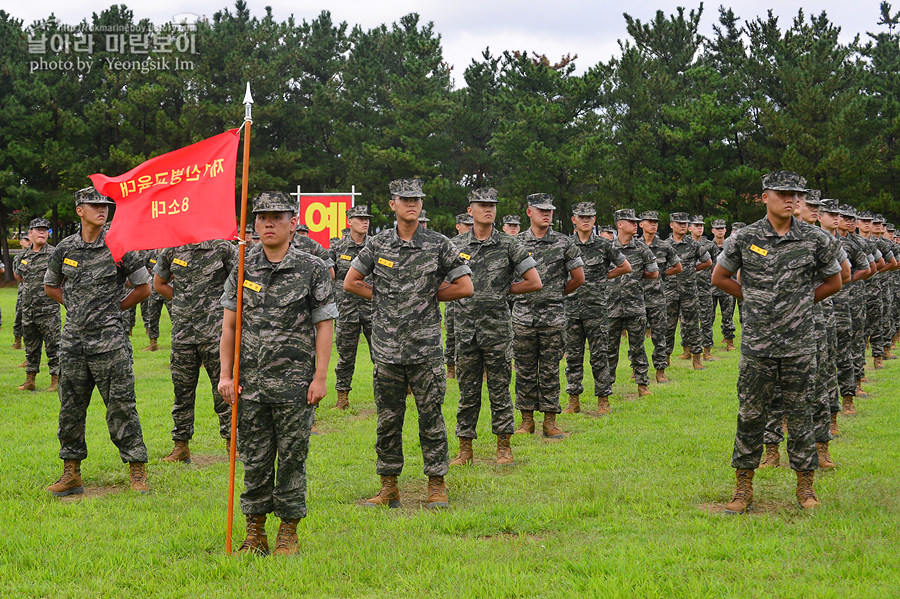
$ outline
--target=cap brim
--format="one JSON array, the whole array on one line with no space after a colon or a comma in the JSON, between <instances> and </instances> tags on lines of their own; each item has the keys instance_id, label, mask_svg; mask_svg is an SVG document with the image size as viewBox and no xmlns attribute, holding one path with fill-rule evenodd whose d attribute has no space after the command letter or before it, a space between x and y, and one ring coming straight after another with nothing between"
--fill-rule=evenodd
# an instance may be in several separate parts
<instances>
[{"instance_id":1,"label":"cap brim","mask_svg":"<svg viewBox=\"0 0 900 599\"><path fill-rule=\"evenodd\" d=\"M399 193L391 192L394 196L403 197L422 198L427 196L423 193L419 193L403 192Z\"/></svg>"},{"instance_id":2,"label":"cap brim","mask_svg":"<svg viewBox=\"0 0 900 599\"><path fill-rule=\"evenodd\" d=\"M556 208L553 204L549 203L545 203L543 204L531 204L530 207L539 209L544 210L555 210Z\"/></svg>"},{"instance_id":3,"label":"cap brim","mask_svg":"<svg viewBox=\"0 0 900 599\"><path fill-rule=\"evenodd\" d=\"M806 188L802 188L794 186L775 186L771 187L766 187L763 191L767 190L780 191L795 191L799 193L808 193L810 189Z\"/></svg>"}]
</instances>

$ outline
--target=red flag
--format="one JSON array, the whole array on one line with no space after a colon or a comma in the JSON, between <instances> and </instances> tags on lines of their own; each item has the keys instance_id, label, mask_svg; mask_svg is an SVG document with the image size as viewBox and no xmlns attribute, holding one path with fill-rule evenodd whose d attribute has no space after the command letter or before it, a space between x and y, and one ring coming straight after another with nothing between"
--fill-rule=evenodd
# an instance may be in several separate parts
<instances>
[{"instance_id":1,"label":"red flag","mask_svg":"<svg viewBox=\"0 0 900 599\"><path fill-rule=\"evenodd\" d=\"M115 215L105 239L114 260L118 262L125 253L132 250L157 249L216 239L228 239L237 235L235 205L235 179L239 129L232 129L219 135L151 159L122 175L116 177L94 174L89 177L99 193L114 200L116 204Z\"/></svg>"}]
</instances>

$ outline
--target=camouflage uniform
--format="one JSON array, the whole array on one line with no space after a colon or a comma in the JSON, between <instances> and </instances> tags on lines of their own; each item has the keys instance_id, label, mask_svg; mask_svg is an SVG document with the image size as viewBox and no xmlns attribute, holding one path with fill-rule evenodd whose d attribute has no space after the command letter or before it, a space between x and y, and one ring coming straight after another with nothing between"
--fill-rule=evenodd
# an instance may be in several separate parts
<instances>
[{"instance_id":1,"label":"camouflage uniform","mask_svg":"<svg viewBox=\"0 0 900 599\"><path fill-rule=\"evenodd\" d=\"M877 286L878 273L862 282L859 302L861 311L857 320L861 332L855 337L856 345L855 357L856 361L857 379L865 377L865 356L867 341L871 346L873 357L882 357L884 348L876 349L876 345L881 347L880 338L880 329L872 325L880 318L881 304L880 290ZM852 238L864 251L872 264L876 263L882 257L874 242L857 233L851 233Z\"/></svg>"},{"instance_id":2,"label":"camouflage uniform","mask_svg":"<svg viewBox=\"0 0 900 599\"><path fill-rule=\"evenodd\" d=\"M891 314L893 303L893 292L891 281L894 271L886 271L875 278L879 280L881 306L880 321L881 327L880 336L882 349L886 350L890 348L893 335ZM896 256L894 249L894 244L882 237L873 235L872 239L887 263ZM880 215L876 215L874 223L884 223L884 218Z\"/></svg>"},{"instance_id":3,"label":"camouflage uniform","mask_svg":"<svg viewBox=\"0 0 900 599\"><path fill-rule=\"evenodd\" d=\"M666 298L664 290L664 275L665 271L676 266L682 262L668 240L662 240L657 233L649 245L645 243L654 254L660 274L656 279L641 278L646 310L647 324L651 332L651 339L654 347L652 357L653 366L655 370L659 371L667 369L667 358L673 349L667 346L667 315ZM658 215L654 210L640 214L641 220L658 220ZM639 237L637 241L642 242L644 237Z\"/></svg>"},{"instance_id":4,"label":"camouflage uniform","mask_svg":"<svg viewBox=\"0 0 900 599\"><path fill-rule=\"evenodd\" d=\"M40 372L41 349L44 344L48 360L48 367L51 375L59 375L59 351L61 332L60 307L58 303L47 295L44 290L44 276L55 247L46 243L37 253L31 247L22 253L14 265L14 270L23 280L17 291L17 308L21 309L21 317L27 363L25 369L29 373L36 373ZM28 230L37 227L49 228L49 222L43 219L34 219Z\"/></svg>"},{"instance_id":5,"label":"camouflage uniform","mask_svg":"<svg viewBox=\"0 0 900 599\"><path fill-rule=\"evenodd\" d=\"M172 440L177 441L188 441L193 437L196 393L201 364L205 369L212 385L213 408L218 417L221 438L230 438L231 408L223 399L217 389L220 373L219 344L222 330L223 312L217 308L216 299L220 298L227 278L238 262L234 246L226 240L212 240L161 250L152 272L173 287L173 298L170 305L172 324L172 346L170 366L174 391Z\"/></svg>"},{"instance_id":6,"label":"camouflage uniform","mask_svg":"<svg viewBox=\"0 0 900 599\"><path fill-rule=\"evenodd\" d=\"M697 275L696 266L710 259L708 252L687 233L679 243L672 237L669 242L680 257L683 267L682 272L665 279L665 289L667 308L667 326L666 343L670 354L675 350L675 333L680 318L682 345L689 347L692 354L700 354L702 350L699 322L699 303L697 287ZM683 222L689 219L686 213L673 213L670 218L675 222Z\"/></svg>"},{"instance_id":7,"label":"camouflage uniform","mask_svg":"<svg viewBox=\"0 0 900 599\"><path fill-rule=\"evenodd\" d=\"M721 316L721 331L724 340L733 340L735 337L734 312L735 306L735 298L717 287L712 286L712 311L714 320L717 305ZM711 226L714 228L725 228L725 220L718 219L713 221ZM716 258L720 252L724 250L724 242L722 247L716 246ZM712 268L708 269L711 279Z\"/></svg>"},{"instance_id":8,"label":"camouflage uniform","mask_svg":"<svg viewBox=\"0 0 900 599\"><path fill-rule=\"evenodd\" d=\"M327 269L335 268L335 262L327 249L311 238L295 234L291 244L295 248L319 258L324 262ZM253 247L253 251L262 251L262 244Z\"/></svg>"},{"instance_id":9,"label":"camouflage uniform","mask_svg":"<svg viewBox=\"0 0 900 599\"><path fill-rule=\"evenodd\" d=\"M159 327L159 323L163 306L168 306L167 300L157 293L155 289L151 291L151 295L140 304L143 322L150 339L158 339L160 335ZM143 250L138 253L145 262L146 268L150 272L152 277L157 260L159 250ZM214 387L216 383L218 379L214 379Z\"/></svg>"},{"instance_id":10,"label":"camouflage uniform","mask_svg":"<svg viewBox=\"0 0 900 599\"><path fill-rule=\"evenodd\" d=\"M20 294L21 290L19 286L17 289L15 312L13 330L13 334L16 339L23 337L22 310L20 300Z\"/></svg>"},{"instance_id":11,"label":"camouflage uniform","mask_svg":"<svg viewBox=\"0 0 900 599\"><path fill-rule=\"evenodd\" d=\"M698 313L702 348L710 349L714 346L713 329L715 318L715 306L712 293L713 287L711 280L713 268L708 268L696 273L696 282L698 293ZM707 252L714 263L720 250L716 244L710 239L704 237L698 242L702 249ZM695 216L691 223L704 224L703 217Z\"/></svg>"}]
</instances>

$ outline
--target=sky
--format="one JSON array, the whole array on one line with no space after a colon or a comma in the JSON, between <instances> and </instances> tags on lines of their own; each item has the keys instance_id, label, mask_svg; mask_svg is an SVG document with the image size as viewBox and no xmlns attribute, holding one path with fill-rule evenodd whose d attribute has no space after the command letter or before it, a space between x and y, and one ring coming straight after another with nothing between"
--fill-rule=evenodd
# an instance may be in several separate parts
<instances>
[{"instance_id":1,"label":"sky","mask_svg":"<svg viewBox=\"0 0 900 599\"><path fill-rule=\"evenodd\" d=\"M672 15L680 4L688 12L701 4L662 0L630 0L626 2L606 2L599 0L568 0L503 2L468 0L386 0L363 2L347 0L310 1L306 0L247 0L252 16L263 17L266 6L271 6L276 20L286 20L292 13L297 21L315 19L323 9L331 10L333 21L370 28L395 22L408 13L418 12L422 22L432 21L441 37L445 60L454 67L452 73L457 85L461 85L464 69L488 47L495 56L506 50L537 51L554 60L570 53L579 55L576 64L581 71L618 54L618 40L627 38L623 11L644 22L653 19L657 9ZM849 42L858 33L865 40L867 31L876 32L880 13L880 0L798 2L790 0L779 0L773 11L786 29L801 7L807 15L825 11L831 21L842 28L842 41ZM108 7L112 2L99 0L49 0L5 6L10 0L2 0L0 7L28 25L53 13L64 23L75 24ZM135 21L146 18L160 25L180 13L190 13L211 18L214 13L227 7L233 12L233 0L157 0L137 4L121 0L135 13ZM743 21L766 15L765 5L747 0L735 0L727 4ZM718 20L718 3L705 3L700 32L710 37ZM900 0L894 10L900 10Z\"/></svg>"}]
</instances>

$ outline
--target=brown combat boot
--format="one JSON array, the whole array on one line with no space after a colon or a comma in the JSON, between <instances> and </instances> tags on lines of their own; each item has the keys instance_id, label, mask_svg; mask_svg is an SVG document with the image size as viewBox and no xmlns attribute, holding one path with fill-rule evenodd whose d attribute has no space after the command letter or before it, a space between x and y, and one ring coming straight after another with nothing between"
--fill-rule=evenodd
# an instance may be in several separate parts
<instances>
[{"instance_id":1,"label":"brown combat boot","mask_svg":"<svg viewBox=\"0 0 900 599\"><path fill-rule=\"evenodd\" d=\"M892 346L887 346L889 347L886 347L883 355L883 359L886 360L893 360L898 359L896 358L898 357L891 352Z\"/></svg>"},{"instance_id":2,"label":"brown combat boot","mask_svg":"<svg viewBox=\"0 0 900 599\"><path fill-rule=\"evenodd\" d=\"M813 488L813 483L815 471L797 471L797 484L796 495L798 504L801 509L811 509L819 506L819 502Z\"/></svg>"},{"instance_id":3,"label":"brown combat boot","mask_svg":"<svg viewBox=\"0 0 900 599\"><path fill-rule=\"evenodd\" d=\"M48 387L47 391L54 392L58 391L59 375L51 374L51 382L49 387Z\"/></svg>"},{"instance_id":4,"label":"brown combat boot","mask_svg":"<svg viewBox=\"0 0 900 599\"><path fill-rule=\"evenodd\" d=\"M855 393L856 398L864 398L868 397L868 393L861 387L861 385L863 381L859 381L857 385Z\"/></svg>"},{"instance_id":5,"label":"brown combat boot","mask_svg":"<svg viewBox=\"0 0 900 599\"><path fill-rule=\"evenodd\" d=\"M158 340L155 338L151 338L147 347L144 348L143 351L149 351L153 352L158 351L159 348L157 342Z\"/></svg>"},{"instance_id":6,"label":"brown combat boot","mask_svg":"<svg viewBox=\"0 0 900 599\"><path fill-rule=\"evenodd\" d=\"M456 466L470 464L472 463L474 457L472 447L472 439L460 437L459 440L459 452L457 457L448 464L451 466Z\"/></svg>"},{"instance_id":7,"label":"brown combat boot","mask_svg":"<svg viewBox=\"0 0 900 599\"><path fill-rule=\"evenodd\" d=\"M12 344L12 349L19 350L23 349L22 348L22 338L20 337L15 337L14 342L13 346Z\"/></svg>"},{"instance_id":8,"label":"brown combat boot","mask_svg":"<svg viewBox=\"0 0 900 599\"><path fill-rule=\"evenodd\" d=\"M873 359L873 368L876 370L885 368L884 367L883 361L881 357L876 357L874 358Z\"/></svg>"},{"instance_id":9,"label":"brown combat boot","mask_svg":"<svg viewBox=\"0 0 900 599\"><path fill-rule=\"evenodd\" d=\"M576 394L569 394L569 403L563 412L567 414L578 413L581 411L580 403L579 398L580 396Z\"/></svg>"},{"instance_id":10,"label":"brown combat boot","mask_svg":"<svg viewBox=\"0 0 900 599\"><path fill-rule=\"evenodd\" d=\"M173 449L168 455L162 458L162 462L181 462L186 464L190 464L191 460L189 446L189 442L185 440L175 440Z\"/></svg>"},{"instance_id":11,"label":"brown combat boot","mask_svg":"<svg viewBox=\"0 0 900 599\"><path fill-rule=\"evenodd\" d=\"M555 413L545 412L544 415L542 430L544 437L552 439L559 439L564 438L565 434L555 423L556 415Z\"/></svg>"},{"instance_id":12,"label":"brown combat boot","mask_svg":"<svg viewBox=\"0 0 900 599\"><path fill-rule=\"evenodd\" d=\"M643 397L652 395L652 393L649 389L647 385L638 385L638 395L639 397Z\"/></svg>"},{"instance_id":13,"label":"brown combat boot","mask_svg":"<svg viewBox=\"0 0 900 599\"><path fill-rule=\"evenodd\" d=\"M496 463L499 465L508 465L514 462L510 442L511 435L507 434L501 434L497 436L497 458Z\"/></svg>"},{"instance_id":14,"label":"brown combat boot","mask_svg":"<svg viewBox=\"0 0 900 599\"><path fill-rule=\"evenodd\" d=\"M711 348L703 348L703 360L706 361L716 361L719 359L711 355Z\"/></svg>"},{"instance_id":15,"label":"brown combat boot","mask_svg":"<svg viewBox=\"0 0 900 599\"><path fill-rule=\"evenodd\" d=\"M732 351L736 349L733 339L725 339L724 342L725 347L725 351L728 352Z\"/></svg>"},{"instance_id":16,"label":"brown combat boot","mask_svg":"<svg viewBox=\"0 0 900 599\"><path fill-rule=\"evenodd\" d=\"M17 367L21 368L26 368L28 364L26 360Z\"/></svg>"},{"instance_id":17,"label":"brown combat boot","mask_svg":"<svg viewBox=\"0 0 900 599\"><path fill-rule=\"evenodd\" d=\"M702 362L702 355L698 353L692 355L692 366L694 370L704 370L705 368Z\"/></svg>"},{"instance_id":18,"label":"brown combat boot","mask_svg":"<svg viewBox=\"0 0 900 599\"><path fill-rule=\"evenodd\" d=\"M765 444L765 454L763 459L760 464L759 468L778 467L780 463L779 444L775 443L776 444Z\"/></svg>"},{"instance_id":19,"label":"brown combat boot","mask_svg":"<svg viewBox=\"0 0 900 599\"><path fill-rule=\"evenodd\" d=\"M150 494L150 489L148 483L148 479L146 471L146 467L145 463L137 462L130 462L130 489L141 494Z\"/></svg>"},{"instance_id":20,"label":"brown combat boot","mask_svg":"<svg viewBox=\"0 0 900 599\"><path fill-rule=\"evenodd\" d=\"M32 372L26 372L26 378L25 382L21 385L17 387L18 390L27 391L36 391L36 373Z\"/></svg>"},{"instance_id":21,"label":"brown combat boot","mask_svg":"<svg viewBox=\"0 0 900 599\"><path fill-rule=\"evenodd\" d=\"M853 396L844 396L842 399L842 414L847 416L852 415L858 414L854 405L854 400Z\"/></svg>"},{"instance_id":22,"label":"brown combat boot","mask_svg":"<svg viewBox=\"0 0 900 599\"><path fill-rule=\"evenodd\" d=\"M611 407L608 396L598 396L598 413L597 411L598 416L606 415L611 413Z\"/></svg>"},{"instance_id":23,"label":"brown combat boot","mask_svg":"<svg viewBox=\"0 0 900 599\"><path fill-rule=\"evenodd\" d=\"M269 548L265 527L267 515L266 514L246 514L246 536L237 553L242 554L269 555Z\"/></svg>"},{"instance_id":24,"label":"brown combat boot","mask_svg":"<svg viewBox=\"0 0 900 599\"><path fill-rule=\"evenodd\" d=\"M831 412L830 432L833 437L841 435L838 425L837 419L838 413L836 412Z\"/></svg>"},{"instance_id":25,"label":"brown combat boot","mask_svg":"<svg viewBox=\"0 0 900 599\"><path fill-rule=\"evenodd\" d=\"M656 371L656 382L659 384L667 384L671 382L667 377L665 373L665 369L661 369Z\"/></svg>"},{"instance_id":26,"label":"brown combat boot","mask_svg":"<svg viewBox=\"0 0 900 599\"><path fill-rule=\"evenodd\" d=\"M689 347L687 346L683 346L683 352L682 354L678 356L678 358L684 360L688 360L692 358L692 355Z\"/></svg>"},{"instance_id":27,"label":"brown combat boot","mask_svg":"<svg viewBox=\"0 0 900 599\"><path fill-rule=\"evenodd\" d=\"M820 470L821 469L831 469L835 467L835 464L831 458L828 447L829 443L827 442L816 442Z\"/></svg>"},{"instance_id":28,"label":"brown combat boot","mask_svg":"<svg viewBox=\"0 0 900 599\"><path fill-rule=\"evenodd\" d=\"M377 495L367 500L364 505L366 507L379 507L400 508L400 497L397 485L397 476L381 475L381 487Z\"/></svg>"},{"instance_id":29,"label":"brown combat boot","mask_svg":"<svg viewBox=\"0 0 900 599\"><path fill-rule=\"evenodd\" d=\"M731 502L725 505L724 510L725 514L742 514L751 509L753 496L752 480L756 471L749 469L736 469L736 489Z\"/></svg>"},{"instance_id":30,"label":"brown combat boot","mask_svg":"<svg viewBox=\"0 0 900 599\"><path fill-rule=\"evenodd\" d=\"M338 410L345 410L349 408L349 391L337 391L337 400L335 405L333 409Z\"/></svg>"},{"instance_id":31,"label":"brown combat boot","mask_svg":"<svg viewBox=\"0 0 900 599\"><path fill-rule=\"evenodd\" d=\"M80 472L80 460L65 460L63 474L55 483L47 487L46 490L56 497L62 497L74 494L83 494L83 483Z\"/></svg>"},{"instance_id":32,"label":"brown combat boot","mask_svg":"<svg viewBox=\"0 0 900 599\"><path fill-rule=\"evenodd\" d=\"M300 519L282 519L277 535L276 540L275 549L272 553L273 556L296 556L299 550L299 546L296 529Z\"/></svg>"},{"instance_id":33,"label":"brown combat boot","mask_svg":"<svg viewBox=\"0 0 900 599\"><path fill-rule=\"evenodd\" d=\"M521 425L515 432L515 434L533 434L535 430L535 423L533 415L533 411L526 411L521 411L522 415Z\"/></svg>"},{"instance_id":34,"label":"brown combat boot","mask_svg":"<svg viewBox=\"0 0 900 599\"><path fill-rule=\"evenodd\" d=\"M441 508L449 508L449 500L443 476L429 476L427 488L428 492L428 502L426 507L430 509Z\"/></svg>"},{"instance_id":35,"label":"brown combat boot","mask_svg":"<svg viewBox=\"0 0 900 599\"><path fill-rule=\"evenodd\" d=\"M450 379L456 379L456 371L455 364L448 364L447 367L447 378Z\"/></svg>"}]
</instances>

